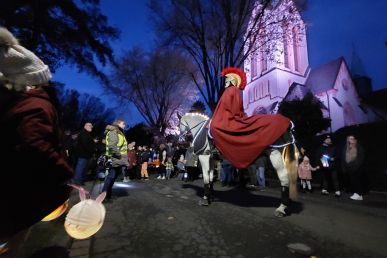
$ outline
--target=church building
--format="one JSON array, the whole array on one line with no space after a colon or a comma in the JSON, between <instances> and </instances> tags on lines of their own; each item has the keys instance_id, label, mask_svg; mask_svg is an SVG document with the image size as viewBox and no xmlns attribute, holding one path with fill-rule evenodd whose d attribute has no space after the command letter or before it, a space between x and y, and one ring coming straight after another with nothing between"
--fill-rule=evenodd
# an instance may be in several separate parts
<instances>
[{"instance_id":1,"label":"church building","mask_svg":"<svg viewBox=\"0 0 387 258\"><path fill-rule=\"evenodd\" d=\"M324 116L331 119L331 127L326 131L333 132L340 128L347 126L377 121L386 119L386 112L370 105L362 98L372 91L371 83L368 78L361 75L352 75L345 59L340 57L316 68L310 68L308 58L307 29L295 3L291 0L274 1L269 9L265 11L264 18L265 23L271 25L263 25L258 34L257 48L249 55L244 64L248 84L243 92L244 109L247 115L276 113L280 102L284 100L301 99L309 92L322 102L322 109ZM292 19L283 19L287 22L269 22L278 17L284 17L284 15L291 15ZM264 33L268 31L272 33Z\"/></svg>"}]
</instances>

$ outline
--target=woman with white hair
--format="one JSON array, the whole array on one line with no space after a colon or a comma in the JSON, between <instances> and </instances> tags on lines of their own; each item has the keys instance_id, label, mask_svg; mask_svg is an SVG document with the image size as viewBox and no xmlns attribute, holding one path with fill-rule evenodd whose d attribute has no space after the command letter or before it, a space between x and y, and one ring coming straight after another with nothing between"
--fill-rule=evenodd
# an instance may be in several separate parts
<instances>
[{"instance_id":1,"label":"woman with white hair","mask_svg":"<svg viewBox=\"0 0 387 258\"><path fill-rule=\"evenodd\" d=\"M362 147L358 142L356 137L353 135L349 135L347 138L345 147L342 154L342 170L345 176L349 177L351 188L353 195L349 198L353 200L359 201L363 200L363 190L361 181L362 171L362 167L364 160L364 151Z\"/></svg>"}]
</instances>

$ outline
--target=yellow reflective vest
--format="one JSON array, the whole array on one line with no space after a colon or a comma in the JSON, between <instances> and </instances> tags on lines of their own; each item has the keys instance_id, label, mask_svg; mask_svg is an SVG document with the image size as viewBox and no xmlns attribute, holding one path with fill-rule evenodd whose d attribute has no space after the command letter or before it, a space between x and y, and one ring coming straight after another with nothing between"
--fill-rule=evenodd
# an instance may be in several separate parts
<instances>
[{"instance_id":1,"label":"yellow reflective vest","mask_svg":"<svg viewBox=\"0 0 387 258\"><path fill-rule=\"evenodd\" d=\"M126 139L124 135L121 133L115 131L109 131L106 135L106 155L110 157L112 156L113 152L112 150L108 148L109 144L109 134L114 133L116 133L118 137L118 141L116 146L117 146L121 155L127 155L128 148L128 144Z\"/></svg>"}]
</instances>

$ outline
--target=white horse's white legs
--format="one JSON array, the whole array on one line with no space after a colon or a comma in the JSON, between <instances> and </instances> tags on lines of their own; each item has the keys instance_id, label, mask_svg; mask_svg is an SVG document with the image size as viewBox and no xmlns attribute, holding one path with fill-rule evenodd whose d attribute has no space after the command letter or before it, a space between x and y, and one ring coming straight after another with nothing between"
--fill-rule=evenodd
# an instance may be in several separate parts
<instances>
[{"instance_id":1,"label":"white horse's white legs","mask_svg":"<svg viewBox=\"0 0 387 258\"><path fill-rule=\"evenodd\" d=\"M211 161L210 155L199 155L199 160L201 165L203 177L204 185L204 193L203 200L199 200L199 205L206 206L208 206L212 200L213 196L213 164L211 164L212 159Z\"/></svg>"},{"instance_id":2,"label":"white horse's white legs","mask_svg":"<svg viewBox=\"0 0 387 258\"><path fill-rule=\"evenodd\" d=\"M210 155L199 155L199 160L201 165L202 171L203 176L204 184L209 184L213 182L213 169L211 168L210 159Z\"/></svg>"},{"instance_id":3,"label":"white horse's white legs","mask_svg":"<svg viewBox=\"0 0 387 258\"><path fill-rule=\"evenodd\" d=\"M277 173L277 175L280 181L281 186L288 187L289 185L289 180L288 173L285 166L281 153L276 149L270 152L270 160L273 166Z\"/></svg>"},{"instance_id":4,"label":"white horse's white legs","mask_svg":"<svg viewBox=\"0 0 387 258\"><path fill-rule=\"evenodd\" d=\"M289 204L289 178L281 153L276 149L271 151L270 156L270 160L273 166L277 173L277 175L280 181L281 187L281 203L279 207L275 210L274 214L278 217L282 217L286 216L286 209Z\"/></svg>"}]
</instances>

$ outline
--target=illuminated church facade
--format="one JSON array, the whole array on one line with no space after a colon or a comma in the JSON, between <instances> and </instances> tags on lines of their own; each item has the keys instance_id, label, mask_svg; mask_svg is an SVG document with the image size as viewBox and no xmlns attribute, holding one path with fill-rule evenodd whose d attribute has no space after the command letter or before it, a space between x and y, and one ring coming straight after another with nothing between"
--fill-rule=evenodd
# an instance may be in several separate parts
<instances>
[{"instance_id":1,"label":"illuminated church facade","mask_svg":"<svg viewBox=\"0 0 387 258\"><path fill-rule=\"evenodd\" d=\"M347 126L377 121L386 119L386 113L371 106L365 104L360 95L361 91L372 91L370 80L366 77L359 76L355 79L351 74L347 64L343 57L338 58L313 69L309 66L308 55L308 49L305 24L299 12L292 12L292 22L284 24L274 23L273 28L268 27L264 30L277 31L283 35L268 44L268 34L262 33L257 43L261 46L249 55L244 64L244 69L247 75L247 85L243 93L244 110L247 115L276 113L282 100L302 99L310 91L322 104L323 115L331 119L331 127L327 131L333 132L340 128ZM296 10L294 2L290 0L281 0L276 2L266 11L272 18L285 14L287 9Z\"/></svg>"}]
</instances>

